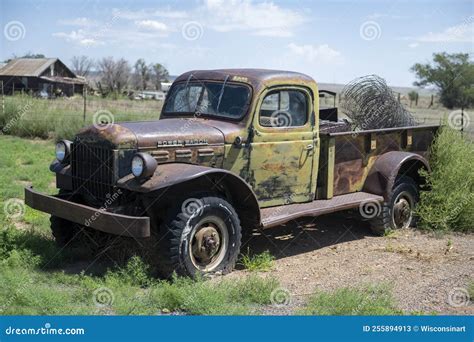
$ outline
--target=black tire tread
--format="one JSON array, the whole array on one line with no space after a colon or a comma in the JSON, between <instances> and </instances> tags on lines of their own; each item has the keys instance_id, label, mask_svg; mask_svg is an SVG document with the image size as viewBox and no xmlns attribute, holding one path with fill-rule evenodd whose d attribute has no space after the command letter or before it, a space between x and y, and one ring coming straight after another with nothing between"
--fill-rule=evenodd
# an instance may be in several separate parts
<instances>
[{"instance_id":1,"label":"black tire tread","mask_svg":"<svg viewBox=\"0 0 474 342\"><path fill-rule=\"evenodd\" d=\"M179 210L184 199L176 202L179 203L160 227L160 232L157 237L158 239L157 248L156 265L160 274L165 277L170 277L175 271L177 275L184 276L191 276L181 262L179 252L182 231L185 229L188 219L186 215ZM227 208L231 210L232 214L238 225L237 234L237 251L239 251L242 237L242 232L238 215L233 207L228 201L221 197L213 196L206 196L198 198L204 203L212 205L217 205L223 202ZM239 253L238 252L231 255L231 258L223 268L218 271L224 274L231 272L236 264Z\"/></svg>"},{"instance_id":2,"label":"black tire tread","mask_svg":"<svg viewBox=\"0 0 474 342\"><path fill-rule=\"evenodd\" d=\"M416 189L418 189L418 185L412 178L405 176L401 176L396 179L393 189L391 197L389 203L384 202L381 207L381 210L379 215L369 221L371 230L378 235L383 235L387 232L393 230L391 222L391 206L393 198L393 194L396 193L398 188L403 185L408 184L412 186ZM415 223L413 220L412 225Z\"/></svg>"}]
</instances>

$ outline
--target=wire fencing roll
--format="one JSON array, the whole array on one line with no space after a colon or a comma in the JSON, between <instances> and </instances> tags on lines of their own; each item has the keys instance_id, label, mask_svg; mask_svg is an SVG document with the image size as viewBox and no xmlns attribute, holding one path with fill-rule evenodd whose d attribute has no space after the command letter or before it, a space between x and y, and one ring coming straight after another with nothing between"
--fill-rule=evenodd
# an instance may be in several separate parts
<instances>
[{"instance_id":1,"label":"wire fencing roll","mask_svg":"<svg viewBox=\"0 0 474 342\"><path fill-rule=\"evenodd\" d=\"M376 75L369 75L354 79L343 88L341 95L341 101L339 105L341 112L347 116L351 120L354 130L362 130L409 126L416 125L416 121L412 114L404 108L402 104L397 99L393 91L386 83L384 79Z\"/></svg>"}]
</instances>

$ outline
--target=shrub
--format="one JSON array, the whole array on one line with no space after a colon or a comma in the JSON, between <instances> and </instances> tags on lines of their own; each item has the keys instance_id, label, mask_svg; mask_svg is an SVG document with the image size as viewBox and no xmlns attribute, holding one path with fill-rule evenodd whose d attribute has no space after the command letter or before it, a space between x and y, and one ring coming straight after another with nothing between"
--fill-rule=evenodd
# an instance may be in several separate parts
<instances>
[{"instance_id":1,"label":"shrub","mask_svg":"<svg viewBox=\"0 0 474 342\"><path fill-rule=\"evenodd\" d=\"M417 213L420 219L419 226L426 229L445 231L449 230L462 231L474 231L474 211L474 145L458 132L448 127L442 127L436 138L431 149L430 163L432 170L431 174L423 173L427 180L427 185L423 190L420 195L420 202L417 208Z\"/></svg>"},{"instance_id":2,"label":"shrub","mask_svg":"<svg viewBox=\"0 0 474 342\"><path fill-rule=\"evenodd\" d=\"M299 313L311 315L398 315L403 313L395 307L393 296L386 286L380 286L368 285L358 288L341 288L331 292L318 292L311 296L305 308Z\"/></svg>"},{"instance_id":3,"label":"shrub","mask_svg":"<svg viewBox=\"0 0 474 342\"><path fill-rule=\"evenodd\" d=\"M190 314L218 315L241 314L246 314L253 313L252 307L258 305L266 304L270 303L271 295L272 291L278 287L278 282L273 278L261 278L254 276L250 276L236 281L223 280L215 282L205 281L201 279L193 280L186 278L179 278L175 277L172 282L161 282L159 286L153 287L153 295L154 301L159 308L177 312L181 311Z\"/></svg>"},{"instance_id":4,"label":"shrub","mask_svg":"<svg viewBox=\"0 0 474 342\"><path fill-rule=\"evenodd\" d=\"M268 271L273 267L275 258L268 250L262 253L253 255L250 254L250 250L248 250L247 253L242 255L241 262L244 267L250 271Z\"/></svg>"}]
</instances>

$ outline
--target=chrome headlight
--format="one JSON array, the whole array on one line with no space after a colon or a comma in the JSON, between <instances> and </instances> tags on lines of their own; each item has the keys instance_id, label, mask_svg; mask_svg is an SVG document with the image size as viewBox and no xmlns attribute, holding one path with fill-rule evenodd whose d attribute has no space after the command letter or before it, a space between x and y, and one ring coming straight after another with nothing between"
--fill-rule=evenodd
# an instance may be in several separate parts
<instances>
[{"instance_id":1,"label":"chrome headlight","mask_svg":"<svg viewBox=\"0 0 474 342\"><path fill-rule=\"evenodd\" d=\"M66 140L61 140L63 141L60 141L56 144L55 153L57 159L62 163L67 162L69 158L71 142Z\"/></svg>"},{"instance_id":2,"label":"chrome headlight","mask_svg":"<svg viewBox=\"0 0 474 342\"><path fill-rule=\"evenodd\" d=\"M133 175L137 178L145 179L151 177L156 169L157 163L155 159L150 155L146 153L136 153L132 160L131 167L131 171Z\"/></svg>"}]
</instances>

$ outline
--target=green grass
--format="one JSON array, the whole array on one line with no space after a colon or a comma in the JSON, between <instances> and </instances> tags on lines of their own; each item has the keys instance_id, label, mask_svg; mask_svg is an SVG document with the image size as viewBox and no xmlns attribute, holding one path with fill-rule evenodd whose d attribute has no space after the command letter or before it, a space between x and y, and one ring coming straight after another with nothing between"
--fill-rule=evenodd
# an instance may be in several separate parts
<instances>
[{"instance_id":1,"label":"green grass","mask_svg":"<svg viewBox=\"0 0 474 342\"><path fill-rule=\"evenodd\" d=\"M33 98L27 95L21 96L5 96L5 112L0 111L0 129L5 134L31 138L38 137L44 139L48 138L59 139L66 138L71 139L82 127L93 124L94 113L104 109L112 114L114 122L149 120L156 119L161 110L161 101L134 101L126 99L112 100L91 96L87 98L86 121L83 117L83 97L78 97L49 100Z\"/></svg>"},{"instance_id":2,"label":"green grass","mask_svg":"<svg viewBox=\"0 0 474 342\"><path fill-rule=\"evenodd\" d=\"M85 314L150 315L171 312L198 315L215 315L252 314L258 306L270 303L271 293L279 285L274 279L252 276L236 281L222 280L214 282L184 278L176 278L171 281L162 281L147 276L147 266L137 257L132 258L124 268L109 271L102 277L81 274L73 275L58 271L45 272L38 268L39 264L31 260L31 254L15 252L5 259L0 265L0 314L7 315L15 314L42 315Z\"/></svg>"},{"instance_id":3,"label":"green grass","mask_svg":"<svg viewBox=\"0 0 474 342\"><path fill-rule=\"evenodd\" d=\"M75 256L58 249L51 236L49 225L49 216L24 206L24 214L13 218L3 209L10 199L23 199L23 187L28 184L33 184L38 190L50 193L55 193L54 176L49 170L49 165L53 158L53 141L29 140L8 136L0 136L0 208L0 315L29 314L33 315L74 314L156 314L175 311L187 314L253 314L259 307L270 303L272 291L279 286L275 279L258 277L254 275L238 280L231 281L215 279L211 281L176 278L171 281L162 281L151 276L147 266L137 257L133 257L123 268L114 268L101 275L65 273L76 260ZM97 304L94 298L109 298L111 293L114 299L112 304L103 306ZM93 296L97 291L106 293L103 297ZM21 214L21 210L12 212Z\"/></svg>"},{"instance_id":4,"label":"green grass","mask_svg":"<svg viewBox=\"0 0 474 342\"><path fill-rule=\"evenodd\" d=\"M474 281L471 281L468 286L468 290L469 296L472 302L474 302Z\"/></svg>"},{"instance_id":5,"label":"green grass","mask_svg":"<svg viewBox=\"0 0 474 342\"><path fill-rule=\"evenodd\" d=\"M428 186L432 191L422 191L417 211L420 218L419 226L426 229L440 231L474 231L474 159L474 143L448 127L444 127L437 136L431 150L430 164L432 169L432 174L426 175Z\"/></svg>"},{"instance_id":6,"label":"green grass","mask_svg":"<svg viewBox=\"0 0 474 342\"><path fill-rule=\"evenodd\" d=\"M341 288L331 292L317 292L311 296L305 308L300 311L301 314L310 315L399 315L404 313L397 308L389 288L381 285L368 285L363 287L351 288Z\"/></svg>"},{"instance_id":7,"label":"green grass","mask_svg":"<svg viewBox=\"0 0 474 342\"><path fill-rule=\"evenodd\" d=\"M262 253L258 254L251 254L249 249L246 254L242 254L241 259L241 263L247 270L252 271L267 271L271 270L274 266L274 262L275 258L268 250Z\"/></svg>"}]
</instances>

